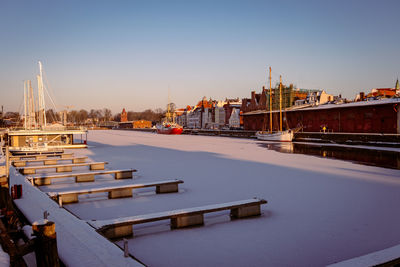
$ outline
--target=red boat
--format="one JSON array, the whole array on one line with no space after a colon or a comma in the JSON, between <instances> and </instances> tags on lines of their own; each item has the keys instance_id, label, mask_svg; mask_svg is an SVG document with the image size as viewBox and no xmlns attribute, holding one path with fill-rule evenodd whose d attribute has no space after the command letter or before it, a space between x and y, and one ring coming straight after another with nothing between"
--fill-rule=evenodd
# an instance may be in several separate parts
<instances>
[{"instance_id":1,"label":"red boat","mask_svg":"<svg viewBox=\"0 0 400 267\"><path fill-rule=\"evenodd\" d=\"M169 122L164 122L164 123L156 125L157 133L160 134L173 134L178 135L182 133L183 131L183 127L175 123Z\"/></svg>"}]
</instances>

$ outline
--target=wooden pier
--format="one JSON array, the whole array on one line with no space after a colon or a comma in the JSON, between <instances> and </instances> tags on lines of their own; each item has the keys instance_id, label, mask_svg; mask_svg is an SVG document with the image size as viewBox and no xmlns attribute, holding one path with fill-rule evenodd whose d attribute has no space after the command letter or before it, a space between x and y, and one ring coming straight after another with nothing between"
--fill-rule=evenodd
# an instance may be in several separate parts
<instances>
[{"instance_id":1,"label":"wooden pier","mask_svg":"<svg viewBox=\"0 0 400 267\"><path fill-rule=\"evenodd\" d=\"M226 210L230 210L231 218L241 218L261 215L260 205L268 203L267 201L262 199L255 198L246 200L225 203L192 208L175 210L155 213L145 215L133 216L111 220L103 220L89 221L88 223L97 229L107 237L110 238L119 238L133 235L132 225L145 223L169 219L171 220L171 228L174 229L204 224L204 214L214 212Z\"/></svg>"}]
</instances>

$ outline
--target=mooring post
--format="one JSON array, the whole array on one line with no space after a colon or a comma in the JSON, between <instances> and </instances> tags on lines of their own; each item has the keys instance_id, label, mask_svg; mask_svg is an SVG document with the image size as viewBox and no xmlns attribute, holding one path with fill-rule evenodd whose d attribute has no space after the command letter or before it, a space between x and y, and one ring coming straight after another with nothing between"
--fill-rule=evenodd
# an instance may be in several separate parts
<instances>
[{"instance_id":1,"label":"mooring post","mask_svg":"<svg viewBox=\"0 0 400 267\"><path fill-rule=\"evenodd\" d=\"M45 219L44 220L37 221L32 224L33 235L36 236L35 243L36 266L40 267L44 267L51 266L58 267L60 266L57 248L57 244L55 228L55 223Z\"/></svg>"},{"instance_id":2,"label":"mooring post","mask_svg":"<svg viewBox=\"0 0 400 267\"><path fill-rule=\"evenodd\" d=\"M129 257L129 254L128 241L125 237L123 240L124 252L124 257Z\"/></svg>"}]
</instances>

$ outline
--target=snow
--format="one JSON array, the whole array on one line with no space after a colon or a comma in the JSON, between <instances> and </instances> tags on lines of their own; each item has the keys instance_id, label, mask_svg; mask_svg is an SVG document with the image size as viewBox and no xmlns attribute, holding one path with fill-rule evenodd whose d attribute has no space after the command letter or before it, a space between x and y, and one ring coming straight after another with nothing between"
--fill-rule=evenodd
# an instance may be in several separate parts
<instances>
[{"instance_id":1,"label":"snow","mask_svg":"<svg viewBox=\"0 0 400 267\"><path fill-rule=\"evenodd\" d=\"M355 267L374 266L378 265L382 263L391 261L394 259L399 258L400 252L400 245L399 245L379 251L375 252L355 258L340 262L335 264L329 265L329 267Z\"/></svg>"},{"instance_id":2,"label":"snow","mask_svg":"<svg viewBox=\"0 0 400 267\"><path fill-rule=\"evenodd\" d=\"M0 266L10 266L10 257L8 253L4 252L4 251L1 246L0 244Z\"/></svg>"},{"instance_id":3,"label":"snow","mask_svg":"<svg viewBox=\"0 0 400 267\"><path fill-rule=\"evenodd\" d=\"M177 136L161 135L144 132L110 130L106 131L91 131L88 137L89 150L70 150L77 156L88 156L93 161L108 161L108 169L134 168L138 170L133 180L115 181L111 175L102 177L91 183L74 183L72 179L57 179L52 185L39 187L45 192L55 192L134 182L142 183L174 178L183 180L178 193L156 194L152 188L134 190L133 198L109 199L103 194L80 197L79 203L63 206L82 220L117 220L121 218L222 203L257 197L267 200L268 204L261 206L262 216L230 221L229 211L205 214L205 226L170 231L168 220L134 226L134 237L129 239L129 252L148 266L321 266L339 262L398 245L400 238L398 203L400 203L400 170L389 169L355 164L350 162L297 154L280 153L268 149L255 140L220 137L184 135ZM387 258L399 258L398 251L392 250ZM117 241L118 246L122 246L123 241ZM53 213L50 209L50 220ZM42 215L42 211L35 213Z\"/></svg>"},{"instance_id":4,"label":"snow","mask_svg":"<svg viewBox=\"0 0 400 267\"><path fill-rule=\"evenodd\" d=\"M58 207L58 204L53 201L44 193L31 185L13 166L10 173L10 184L22 184L23 195L21 199L14 200L14 202L23 213L28 220L32 223L43 220L43 215L46 210L49 214L48 219L56 223L56 227L58 252L61 260L68 266L142 266L131 258L126 258L121 250L99 234L85 222L80 220L64 209Z\"/></svg>"}]
</instances>

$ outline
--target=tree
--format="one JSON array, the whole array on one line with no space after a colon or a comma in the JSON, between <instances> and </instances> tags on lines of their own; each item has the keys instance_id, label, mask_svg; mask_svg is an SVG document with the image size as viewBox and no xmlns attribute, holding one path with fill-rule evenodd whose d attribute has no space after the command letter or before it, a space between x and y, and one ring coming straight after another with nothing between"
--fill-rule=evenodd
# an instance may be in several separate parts
<instances>
[{"instance_id":1,"label":"tree","mask_svg":"<svg viewBox=\"0 0 400 267\"><path fill-rule=\"evenodd\" d=\"M106 121L110 121L110 120L112 117L112 113L110 109L106 108L103 109L104 119Z\"/></svg>"},{"instance_id":2,"label":"tree","mask_svg":"<svg viewBox=\"0 0 400 267\"><path fill-rule=\"evenodd\" d=\"M60 117L56 112L55 113L53 109L50 109L46 111L46 119L47 123L51 123L55 122L60 121Z\"/></svg>"},{"instance_id":3,"label":"tree","mask_svg":"<svg viewBox=\"0 0 400 267\"><path fill-rule=\"evenodd\" d=\"M118 114L114 115L114 119L113 117L114 121L120 122L121 120L121 113L116 113Z\"/></svg>"}]
</instances>

